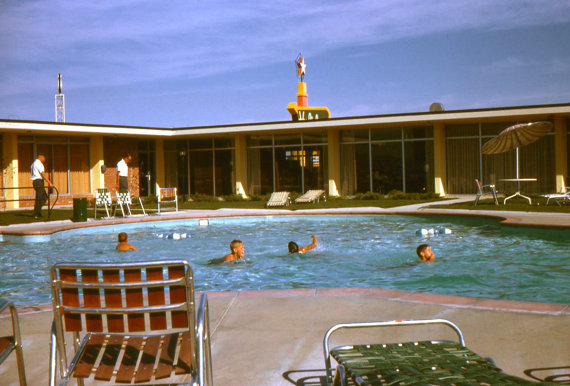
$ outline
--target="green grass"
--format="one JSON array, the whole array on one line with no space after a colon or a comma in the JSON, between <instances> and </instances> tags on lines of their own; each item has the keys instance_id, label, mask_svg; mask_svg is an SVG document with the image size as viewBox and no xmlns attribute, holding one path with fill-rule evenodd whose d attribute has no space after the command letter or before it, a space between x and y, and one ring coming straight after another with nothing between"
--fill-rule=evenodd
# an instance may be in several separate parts
<instances>
[{"instance_id":1,"label":"green grass","mask_svg":"<svg viewBox=\"0 0 570 386\"><path fill-rule=\"evenodd\" d=\"M402 195L398 195L395 199L338 199L334 198L314 204L307 203L301 204L293 203L286 207L270 208L280 210L285 209L295 211L295 210L314 209L372 207L389 208L429 202L434 202L429 208L480 210L506 210L532 212L570 213L570 205L557 206L554 202L545 207L545 198L538 196L532 197L533 205L529 206L527 201L519 198L509 200L505 206L500 198L500 205L494 205L493 200L489 199L480 200L478 205L474 206L472 202L457 204L447 204L445 199L430 198L418 199L404 199ZM251 209L265 209L266 198L255 200L240 200L234 197L228 197L229 201L221 201L212 197L201 196L195 201L180 200L179 209L184 210L191 209L200 210L214 210L224 208ZM15 224L31 223L43 221L56 221L72 219L74 211L70 208L57 208L51 211L51 215L47 219L47 208L43 210L44 219L35 220L31 209L11 210L0 212L0 226ZM145 208L156 209L156 203L151 199L144 199ZM88 208L88 217L92 218L94 213L93 208Z\"/></svg>"}]
</instances>

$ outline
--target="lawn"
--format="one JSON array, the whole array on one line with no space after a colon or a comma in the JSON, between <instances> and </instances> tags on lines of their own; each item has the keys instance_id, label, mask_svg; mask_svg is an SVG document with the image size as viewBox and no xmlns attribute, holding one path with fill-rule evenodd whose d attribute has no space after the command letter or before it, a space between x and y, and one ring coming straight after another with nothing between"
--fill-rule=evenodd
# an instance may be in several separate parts
<instances>
[{"instance_id":1,"label":"lawn","mask_svg":"<svg viewBox=\"0 0 570 386\"><path fill-rule=\"evenodd\" d=\"M389 199L357 199L335 198L313 204L308 203L300 204L293 203L286 207L270 208L294 210L360 207L370 207L391 208L429 202L434 202L429 208L480 210L503 210L564 213L570 213L570 205L559 206L553 203L546 207L544 198L538 196L533 198L533 205L529 206L527 200L515 199L509 200L506 205L501 204L496 206L491 199L480 200L479 205L475 206L471 202L456 204L448 204L445 199L423 198L404 198L400 197ZM266 199L260 200L232 200L222 201L215 198L207 198L201 197L200 200L190 201L180 199L179 210L199 209L204 210L214 210L224 208L253 209L265 209ZM68 207L52 209L49 219L47 216L47 210L44 206L44 219L35 221L32 214L32 208L19 210L8 210L0 212L0 226L24 223L32 223L42 221L57 221L73 219L73 209ZM156 209L156 203L151 199L145 199L145 209ZM88 217L92 218L95 213L92 206L88 210Z\"/></svg>"}]
</instances>

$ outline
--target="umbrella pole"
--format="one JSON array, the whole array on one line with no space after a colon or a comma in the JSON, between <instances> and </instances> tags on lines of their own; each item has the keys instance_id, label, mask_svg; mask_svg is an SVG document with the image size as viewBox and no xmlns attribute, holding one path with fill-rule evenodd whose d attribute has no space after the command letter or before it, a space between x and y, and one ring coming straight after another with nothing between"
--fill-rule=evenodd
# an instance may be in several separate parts
<instances>
[{"instance_id":1,"label":"umbrella pole","mask_svg":"<svg viewBox=\"0 0 570 386\"><path fill-rule=\"evenodd\" d=\"M519 148L517 145L516 150L516 179L518 180L519 178ZM517 191L520 192L520 182L521 181L517 181Z\"/></svg>"}]
</instances>

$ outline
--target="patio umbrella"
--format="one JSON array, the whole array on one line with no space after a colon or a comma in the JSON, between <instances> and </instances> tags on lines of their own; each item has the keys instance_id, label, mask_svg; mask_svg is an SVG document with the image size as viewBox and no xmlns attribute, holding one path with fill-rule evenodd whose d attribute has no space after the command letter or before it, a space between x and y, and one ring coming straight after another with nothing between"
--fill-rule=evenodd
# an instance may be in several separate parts
<instances>
[{"instance_id":1,"label":"patio umbrella","mask_svg":"<svg viewBox=\"0 0 570 386\"><path fill-rule=\"evenodd\" d=\"M481 154L497 154L516 149L516 180L519 180L519 147L527 145L538 140L552 130L552 123L548 121L539 121L523 124L517 124L509 127L500 132L497 136L486 143L481 148ZM505 203L510 197L519 196L526 198L531 202L529 198L520 194L520 181L517 181L517 192L513 195L505 199Z\"/></svg>"},{"instance_id":2,"label":"patio umbrella","mask_svg":"<svg viewBox=\"0 0 570 386\"><path fill-rule=\"evenodd\" d=\"M552 130L552 123L548 121L540 121L523 124L517 124L509 127L504 130L495 137L483 145L481 149L482 154L499 154L523 146L527 145L539 139Z\"/></svg>"}]
</instances>

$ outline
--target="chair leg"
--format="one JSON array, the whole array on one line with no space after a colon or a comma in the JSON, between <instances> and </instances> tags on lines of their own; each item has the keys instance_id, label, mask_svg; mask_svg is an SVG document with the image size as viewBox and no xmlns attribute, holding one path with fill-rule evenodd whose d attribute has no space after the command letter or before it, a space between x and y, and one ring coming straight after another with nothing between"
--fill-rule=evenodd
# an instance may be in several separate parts
<instances>
[{"instance_id":1,"label":"chair leg","mask_svg":"<svg viewBox=\"0 0 570 386\"><path fill-rule=\"evenodd\" d=\"M476 198L474 202L474 206L477 206L479 199L481 195L482 194L477 193L476 196Z\"/></svg>"},{"instance_id":2,"label":"chair leg","mask_svg":"<svg viewBox=\"0 0 570 386\"><path fill-rule=\"evenodd\" d=\"M493 188L493 194L495 205L499 205L496 193L496 192Z\"/></svg>"}]
</instances>

